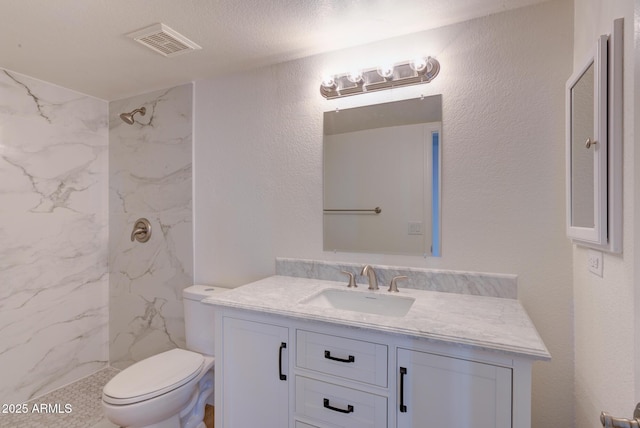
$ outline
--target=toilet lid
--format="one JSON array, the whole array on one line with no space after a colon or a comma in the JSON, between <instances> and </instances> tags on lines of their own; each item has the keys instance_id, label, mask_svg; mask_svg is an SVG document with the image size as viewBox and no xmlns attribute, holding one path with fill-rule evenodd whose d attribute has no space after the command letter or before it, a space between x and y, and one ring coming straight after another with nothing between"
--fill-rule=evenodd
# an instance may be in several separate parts
<instances>
[{"instance_id":1,"label":"toilet lid","mask_svg":"<svg viewBox=\"0 0 640 428\"><path fill-rule=\"evenodd\" d=\"M174 349L148 358L132 365L115 376L103 389L103 397L105 401L114 404L129 404L150 399L175 389L189 382L199 374L204 364L204 358L201 354L181 349Z\"/></svg>"}]
</instances>

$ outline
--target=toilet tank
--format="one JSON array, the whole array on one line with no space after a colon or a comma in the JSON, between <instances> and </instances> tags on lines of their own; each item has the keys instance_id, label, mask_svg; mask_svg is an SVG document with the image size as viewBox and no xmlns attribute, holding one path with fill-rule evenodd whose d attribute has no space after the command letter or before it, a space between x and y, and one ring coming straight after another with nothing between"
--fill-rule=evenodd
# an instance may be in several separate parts
<instances>
[{"instance_id":1,"label":"toilet tank","mask_svg":"<svg viewBox=\"0 0 640 428\"><path fill-rule=\"evenodd\" d=\"M214 344L215 338L215 310L214 306L202 303L203 299L229 290L229 289L217 286L194 285L183 289L183 301L185 322L186 344L187 349L207 355L215 356L215 348Z\"/></svg>"}]
</instances>

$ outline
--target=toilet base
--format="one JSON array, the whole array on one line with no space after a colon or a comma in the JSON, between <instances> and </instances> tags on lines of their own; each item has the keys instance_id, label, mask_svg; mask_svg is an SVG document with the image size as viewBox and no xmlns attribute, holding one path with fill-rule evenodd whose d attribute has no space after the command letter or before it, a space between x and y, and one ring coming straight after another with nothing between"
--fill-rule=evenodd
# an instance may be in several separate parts
<instances>
[{"instance_id":1,"label":"toilet base","mask_svg":"<svg viewBox=\"0 0 640 428\"><path fill-rule=\"evenodd\" d=\"M127 428L206 428L204 421L205 407L206 403L213 393L214 387L214 372L211 367L206 373L198 382L190 397L182 403L186 403L182 409L160 421L151 424L143 425L138 424L134 425L123 425ZM118 418L121 414L122 408L118 409L117 415L110 411L115 407L103 402L103 406L107 417L111 422L122 425L123 420L150 419L147 417L139 417L142 415L156 414L155 411L161 411L163 407L155 408L149 401L135 405L127 405L128 409L128 415L123 419Z\"/></svg>"},{"instance_id":2,"label":"toilet base","mask_svg":"<svg viewBox=\"0 0 640 428\"><path fill-rule=\"evenodd\" d=\"M194 393L191 401L180 413L181 428L206 428L204 421L206 403L213 394L214 388L214 370L210 370L199 380L198 387Z\"/></svg>"}]
</instances>

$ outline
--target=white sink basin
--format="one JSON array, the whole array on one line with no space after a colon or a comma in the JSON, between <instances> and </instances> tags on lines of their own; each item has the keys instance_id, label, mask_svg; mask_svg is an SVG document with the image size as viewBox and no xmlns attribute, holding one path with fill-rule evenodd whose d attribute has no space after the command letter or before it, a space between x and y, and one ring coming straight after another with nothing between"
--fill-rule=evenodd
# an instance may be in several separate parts
<instances>
[{"instance_id":1,"label":"white sink basin","mask_svg":"<svg viewBox=\"0 0 640 428\"><path fill-rule=\"evenodd\" d=\"M329 308L396 317L401 317L407 314L415 300L414 298L389 294L385 291L371 292L359 292L346 290L332 289L326 289L304 301L303 303L322 308Z\"/></svg>"}]
</instances>

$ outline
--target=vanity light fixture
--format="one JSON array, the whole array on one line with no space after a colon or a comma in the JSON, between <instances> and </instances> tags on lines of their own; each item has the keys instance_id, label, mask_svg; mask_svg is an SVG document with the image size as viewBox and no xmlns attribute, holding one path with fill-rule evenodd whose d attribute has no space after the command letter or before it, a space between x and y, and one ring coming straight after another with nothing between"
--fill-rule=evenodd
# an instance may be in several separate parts
<instances>
[{"instance_id":1,"label":"vanity light fixture","mask_svg":"<svg viewBox=\"0 0 640 428\"><path fill-rule=\"evenodd\" d=\"M440 70L440 63L432 57L422 57L413 60L397 64L385 65L376 68L359 71L352 71L348 73L325 77L320 86L321 95L327 99L332 99L352 95L404 86L431 82L438 74Z\"/></svg>"}]
</instances>

